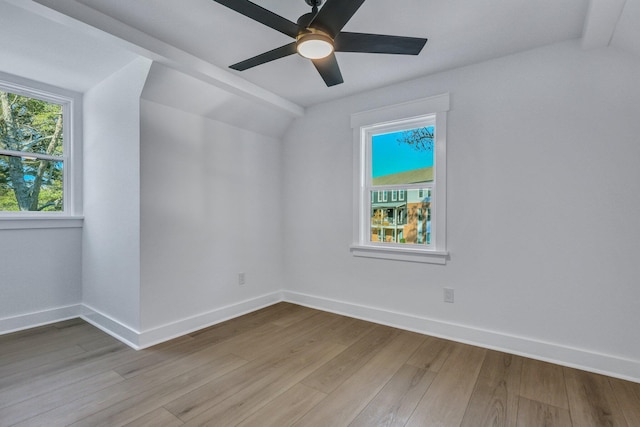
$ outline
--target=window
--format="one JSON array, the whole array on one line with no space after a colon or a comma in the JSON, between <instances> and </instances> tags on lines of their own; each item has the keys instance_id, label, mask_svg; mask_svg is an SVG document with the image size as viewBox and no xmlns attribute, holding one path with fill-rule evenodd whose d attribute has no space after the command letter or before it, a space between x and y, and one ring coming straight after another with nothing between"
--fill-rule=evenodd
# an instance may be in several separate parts
<instances>
[{"instance_id":1,"label":"window","mask_svg":"<svg viewBox=\"0 0 640 427\"><path fill-rule=\"evenodd\" d=\"M79 115L80 107L80 95L0 73L0 219L72 217L80 212L79 188L78 164L79 150L75 150L72 143L73 135L81 133L76 128L81 118L73 119L72 114Z\"/></svg>"},{"instance_id":2,"label":"window","mask_svg":"<svg viewBox=\"0 0 640 427\"><path fill-rule=\"evenodd\" d=\"M358 213L354 219L354 242L351 248L354 255L381 258L444 264L448 255L446 251L446 112L449 108L449 95L445 94L408 103L351 115L354 132L354 211ZM372 197L383 193L383 197Z\"/></svg>"}]
</instances>

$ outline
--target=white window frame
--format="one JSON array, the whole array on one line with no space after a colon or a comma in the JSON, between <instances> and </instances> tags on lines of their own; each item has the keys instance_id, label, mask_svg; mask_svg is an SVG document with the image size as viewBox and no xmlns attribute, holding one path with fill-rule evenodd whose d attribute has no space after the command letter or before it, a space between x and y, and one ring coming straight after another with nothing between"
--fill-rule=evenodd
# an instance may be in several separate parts
<instances>
[{"instance_id":1,"label":"white window frame","mask_svg":"<svg viewBox=\"0 0 640 427\"><path fill-rule=\"evenodd\" d=\"M63 212L44 212L24 211L14 212L0 211L0 229L60 228L73 228L82 226L82 144L81 140L82 132L82 94L20 77L0 72L0 89L11 93L62 105L63 113L63 155L61 159L64 165L63 174ZM60 157L36 153L19 153L0 150L0 155L14 155L25 154L31 158L56 160Z\"/></svg>"},{"instance_id":2,"label":"white window frame","mask_svg":"<svg viewBox=\"0 0 640 427\"><path fill-rule=\"evenodd\" d=\"M450 95L443 94L404 103L357 113L351 115L351 126L353 130L354 163L353 188L354 201L353 240L350 250L354 256L439 264L445 264L449 257L446 244L446 114L450 107ZM412 185L389 186L384 188L371 186L371 157L370 153L371 139L373 135L417 127L432 120L435 126L434 147L434 183L418 184L414 188L432 188L431 229L431 244L427 246L375 242L371 242L370 193L371 189L380 190L388 190L412 187Z\"/></svg>"}]
</instances>

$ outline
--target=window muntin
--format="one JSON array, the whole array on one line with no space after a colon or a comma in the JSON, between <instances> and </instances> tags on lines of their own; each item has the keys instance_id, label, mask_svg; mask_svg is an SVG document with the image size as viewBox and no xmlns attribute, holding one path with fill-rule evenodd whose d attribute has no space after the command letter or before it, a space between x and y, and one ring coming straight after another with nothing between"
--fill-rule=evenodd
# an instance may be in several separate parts
<instances>
[{"instance_id":1,"label":"window muntin","mask_svg":"<svg viewBox=\"0 0 640 427\"><path fill-rule=\"evenodd\" d=\"M26 88L0 84L0 214L14 214L63 213L67 210L68 188L69 128L71 105L70 99Z\"/></svg>"}]
</instances>

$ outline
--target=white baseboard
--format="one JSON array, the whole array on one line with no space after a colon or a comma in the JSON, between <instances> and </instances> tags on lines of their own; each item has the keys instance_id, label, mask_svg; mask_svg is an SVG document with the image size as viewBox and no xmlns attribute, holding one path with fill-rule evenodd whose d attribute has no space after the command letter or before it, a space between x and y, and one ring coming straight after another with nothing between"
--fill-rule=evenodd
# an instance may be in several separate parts
<instances>
[{"instance_id":1,"label":"white baseboard","mask_svg":"<svg viewBox=\"0 0 640 427\"><path fill-rule=\"evenodd\" d=\"M82 307L81 304L74 304L50 309L13 316L0 319L0 335L40 326L77 317L80 315Z\"/></svg>"},{"instance_id":2,"label":"white baseboard","mask_svg":"<svg viewBox=\"0 0 640 427\"><path fill-rule=\"evenodd\" d=\"M141 332L138 343L139 348L146 348L171 339L238 317L276 303L282 301L283 297L281 292L275 292L215 309L211 311L186 318L173 322L146 330Z\"/></svg>"},{"instance_id":3,"label":"white baseboard","mask_svg":"<svg viewBox=\"0 0 640 427\"><path fill-rule=\"evenodd\" d=\"M305 294L283 290L284 301L360 319L455 341L509 353L627 380L640 382L640 360L633 360L591 351L504 333L412 315Z\"/></svg>"},{"instance_id":4,"label":"white baseboard","mask_svg":"<svg viewBox=\"0 0 640 427\"><path fill-rule=\"evenodd\" d=\"M137 350L143 349L187 334L257 310L276 303L282 301L282 292L276 292L214 309L210 311L142 331L138 331L89 306L84 305L84 311L81 317L93 325L133 348Z\"/></svg>"},{"instance_id":5,"label":"white baseboard","mask_svg":"<svg viewBox=\"0 0 640 427\"><path fill-rule=\"evenodd\" d=\"M137 350L140 349L139 340L140 332L126 325L104 313L90 306L83 304L83 310L80 317L97 328L110 335L129 346Z\"/></svg>"}]
</instances>

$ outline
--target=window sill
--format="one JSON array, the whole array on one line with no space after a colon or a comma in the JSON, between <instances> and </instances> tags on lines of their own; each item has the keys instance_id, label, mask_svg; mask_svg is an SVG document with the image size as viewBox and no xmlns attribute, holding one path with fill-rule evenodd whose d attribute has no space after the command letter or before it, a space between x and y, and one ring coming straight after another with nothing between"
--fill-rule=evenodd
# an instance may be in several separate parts
<instances>
[{"instance_id":1,"label":"window sill","mask_svg":"<svg viewBox=\"0 0 640 427\"><path fill-rule=\"evenodd\" d=\"M0 230L23 229L35 229L58 228L81 228L83 225L83 216L52 216L0 216Z\"/></svg>"},{"instance_id":2,"label":"window sill","mask_svg":"<svg viewBox=\"0 0 640 427\"><path fill-rule=\"evenodd\" d=\"M358 245L353 245L349 248L354 256L403 261L425 263L444 265L449 258L448 252L444 251L429 251L421 250L374 246Z\"/></svg>"}]
</instances>

